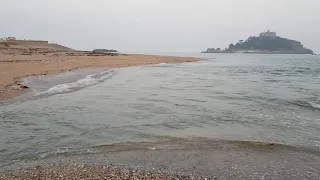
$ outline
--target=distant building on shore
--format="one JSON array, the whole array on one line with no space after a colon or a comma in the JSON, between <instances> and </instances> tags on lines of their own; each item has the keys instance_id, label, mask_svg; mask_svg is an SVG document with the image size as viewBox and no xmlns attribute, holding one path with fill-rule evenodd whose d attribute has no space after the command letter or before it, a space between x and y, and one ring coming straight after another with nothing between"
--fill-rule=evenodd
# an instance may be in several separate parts
<instances>
[{"instance_id":1,"label":"distant building on shore","mask_svg":"<svg viewBox=\"0 0 320 180\"><path fill-rule=\"evenodd\" d=\"M17 39L14 37L8 37L4 39L7 41L13 41Z\"/></svg>"},{"instance_id":2,"label":"distant building on shore","mask_svg":"<svg viewBox=\"0 0 320 180\"><path fill-rule=\"evenodd\" d=\"M14 37L2 37L4 38L0 38L0 41L13 41L18 40Z\"/></svg>"},{"instance_id":3,"label":"distant building on shore","mask_svg":"<svg viewBox=\"0 0 320 180\"><path fill-rule=\"evenodd\" d=\"M276 32L270 32L269 30L266 32L261 32L259 36L260 37L277 37Z\"/></svg>"}]
</instances>

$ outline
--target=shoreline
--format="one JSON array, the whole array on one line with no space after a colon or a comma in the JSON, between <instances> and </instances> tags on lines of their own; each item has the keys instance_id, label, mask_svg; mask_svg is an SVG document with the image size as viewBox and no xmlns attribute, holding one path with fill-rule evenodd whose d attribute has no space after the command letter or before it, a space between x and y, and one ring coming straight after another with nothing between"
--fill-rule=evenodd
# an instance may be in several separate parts
<instances>
[{"instance_id":1,"label":"shoreline","mask_svg":"<svg viewBox=\"0 0 320 180\"><path fill-rule=\"evenodd\" d=\"M117 56L83 56L80 52L74 56L68 56L67 53L55 56L45 55L33 55L29 56L21 55L16 55L0 54L0 101L12 100L17 97L31 90L27 87L23 88L22 79L30 76L49 75L71 71L78 69L97 68L118 68L145 65L152 65L162 63L177 63L194 62L203 60L199 58L187 57L161 56L157 55L147 55L135 54L125 55L121 54Z\"/></svg>"},{"instance_id":2,"label":"shoreline","mask_svg":"<svg viewBox=\"0 0 320 180\"><path fill-rule=\"evenodd\" d=\"M15 179L27 180L36 178L39 179L53 180L58 179L120 179L159 179L163 180L182 179L195 179L195 177L188 176L184 175L173 174L159 171L147 171L119 166L112 165L108 165L92 164L86 165L70 164L72 165L67 165L51 167L45 167L39 166L18 171L11 171L3 173L0 173L0 179L17 180ZM204 177L196 177L196 179L204 179Z\"/></svg>"},{"instance_id":3,"label":"shoreline","mask_svg":"<svg viewBox=\"0 0 320 180\"><path fill-rule=\"evenodd\" d=\"M230 140L194 139L175 139L166 141L158 142L122 143L103 146L99 146L95 150L83 154L73 153L63 153L50 156L39 159L28 159L17 162L18 163L10 168L0 169L0 177L5 177L5 179L31 179L36 176L41 179L55 179L57 175L61 176L66 179L90 179L87 173L92 176L100 176L95 179L112 176L115 177L135 173L141 178L147 175L153 175L160 176L164 179L170 179L173 177L180 179L202 179L206 178L213 179L249 179L253 176L258 179L262 177L269 179L303 179L307 177L318 177L319 173L317 163L320 157L318 151L314 152L307 149L287 145L247 141L231 141ZM118 171L115 175L113 170ZM108 171L111 167L112 171ZM306 173L308 170L310 174Z\"/></svg>"}]
</instances>

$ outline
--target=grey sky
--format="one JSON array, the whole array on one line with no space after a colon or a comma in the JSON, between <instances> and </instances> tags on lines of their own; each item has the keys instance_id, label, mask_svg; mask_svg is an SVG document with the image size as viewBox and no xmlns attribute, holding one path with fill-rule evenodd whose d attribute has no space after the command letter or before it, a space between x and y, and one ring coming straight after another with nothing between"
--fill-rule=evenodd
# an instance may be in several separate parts
<instances>
[{"instance_id":1,"label":"grey sky","mask_svg":"<svg viewBox=\"0 0 320 180\"><path fill-rule=\"evenodd\" d=\"M174 52L197 52L210 47L219 47L224 48L230 44L267 30L276 31L279 36L285 37L301 41L305 46L320 53L320 0L1 0L0 23L0 36L12 36L25 39L45 39L78 49L113 48L124 51L130 51L145 52L149 51Z\"/></svg>"}]
</instances>

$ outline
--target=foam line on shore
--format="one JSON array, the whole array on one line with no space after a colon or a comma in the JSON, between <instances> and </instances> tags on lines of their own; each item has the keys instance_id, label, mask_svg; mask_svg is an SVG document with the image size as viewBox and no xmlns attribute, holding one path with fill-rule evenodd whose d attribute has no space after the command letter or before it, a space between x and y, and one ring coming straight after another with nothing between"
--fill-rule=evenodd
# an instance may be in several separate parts
<instances>
[{"instance_id":1,"label":"foam line on shore","mask_svg":"<svg viewBox=\"0 0 320 180\"><path fill-rule=\"evenodd\" d=\"M96 74L88 75L84 78L77 80L79 81L69 83L65 83L54 86L50 88L46 91L37 93L36 96L40 96L49 95L59 94L71 92L82 89L86 87L95 85L104 81L110 78L115 75L115 71L113 70L109 70Z\"/></svg>"}]
</instances>

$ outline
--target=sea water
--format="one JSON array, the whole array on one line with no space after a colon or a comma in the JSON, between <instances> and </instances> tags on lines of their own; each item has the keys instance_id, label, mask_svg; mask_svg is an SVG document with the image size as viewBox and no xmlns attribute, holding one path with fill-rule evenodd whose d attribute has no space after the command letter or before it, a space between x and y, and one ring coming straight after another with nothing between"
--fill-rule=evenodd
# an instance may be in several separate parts
<instances>
[{"instance_id":1,"label":"sea water","mask_svg":"<svg viewBox=\"0 0 320 180\"><path fill-rule=\"evenodd\" d=\"M261 142L279 144L292 147L302 147L318 152L320 147L320 61L318 56L304 55L264 55L242 54L173 54L171 55L200 57L202 61L190 63L172 64L165 63L153 65L111 69L96 69L78 70L51 76L27 77L24 82L32 88L32 92L28 97L9 103L3 103L0 107L0 161L2 166L18 161L39 159L62 153L67 153L95 152L110 145L149 142L154 144L144 146L147 150L158 149L163 139L170 141L162 147L171 147L182 143L184 138L188 142L194 138L203 138L203 141Z\"/></svg>"}]
</instances>

